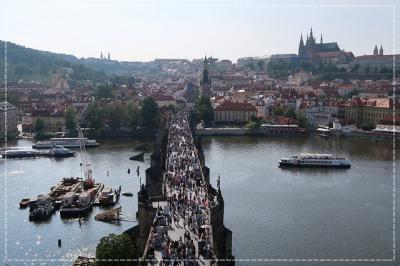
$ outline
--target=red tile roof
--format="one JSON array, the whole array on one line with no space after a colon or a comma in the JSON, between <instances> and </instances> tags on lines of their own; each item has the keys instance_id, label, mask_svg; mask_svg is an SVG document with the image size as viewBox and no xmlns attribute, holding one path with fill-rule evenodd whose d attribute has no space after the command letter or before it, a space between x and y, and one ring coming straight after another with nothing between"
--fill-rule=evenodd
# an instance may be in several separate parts
<instances>
[{"instance_id":1,"label":"red tile roof","mask_svg":"<svg viewBox=\"0 0 400 266\"><path fill-rule=\"evenodd\" d=\"M240 111L257 112L257 110L255 106L250 103L244 102L236 102L226 101L222 103L217 107L216 106L215 111Z\"/></svg>"}]
</instances>

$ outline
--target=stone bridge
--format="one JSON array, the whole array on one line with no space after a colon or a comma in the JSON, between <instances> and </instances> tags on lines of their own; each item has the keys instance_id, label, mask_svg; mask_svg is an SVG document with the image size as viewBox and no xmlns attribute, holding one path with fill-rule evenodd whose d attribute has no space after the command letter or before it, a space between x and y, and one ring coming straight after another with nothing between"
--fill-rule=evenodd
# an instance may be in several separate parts
<instances>
[{"instance_id":1,"label":"stone bridge","mask_svg":"<svg viewBox=\"0 0 400 266\"><path fill-rule=\"evenodd\" d=\"M194 137L189 127L186 113L179 113L172 117L166 131L159 135L154 146L154 151L151 157L151 166L146 171L146 182L138 193L138 208L137 215L138 225L126 232L137 242L139 256L143 264L186 265L234 265L234 258L232 254L232 232L224 226L224 202L219 184L219 177L217 188L213 188L210 183L210 171L205 165L205 160L200 138Z\"/></svg>"}]
</instances>

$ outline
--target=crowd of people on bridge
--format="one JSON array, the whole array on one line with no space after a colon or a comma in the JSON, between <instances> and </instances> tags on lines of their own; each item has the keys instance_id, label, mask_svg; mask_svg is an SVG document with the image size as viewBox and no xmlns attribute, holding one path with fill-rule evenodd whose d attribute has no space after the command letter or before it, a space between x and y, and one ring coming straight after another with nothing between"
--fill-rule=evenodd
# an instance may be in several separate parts
<instances>
[{"instance_id":1,"label":"crowd of people on bridge","mask_svg":"<svg viewBox=\"0 0 400 266\"><path fill-rule=\"evenodd\" d=\"M201 165L185 113L178 113L172 118L169 130L169 134L167 150L167 171L165 175L164 192L167 199L164 205L158 208L156 217L153 226L154 230L151 241L153 249L161 251L163 264L168 265L198 265L198 259L212 260L213 256L212 237L209 215L209 207L215 204L215 196L208 192L208 185L203 176Z\"/></svg>"}]
</instances>

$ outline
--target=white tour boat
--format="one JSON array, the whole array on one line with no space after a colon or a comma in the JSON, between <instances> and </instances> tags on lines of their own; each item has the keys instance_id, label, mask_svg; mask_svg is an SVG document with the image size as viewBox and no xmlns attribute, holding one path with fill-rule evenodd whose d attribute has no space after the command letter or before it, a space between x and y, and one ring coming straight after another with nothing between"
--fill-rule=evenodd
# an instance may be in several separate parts
<instances>
[{"instance_id":1,"label":"white tour boat","mask_svg":"<svg viewBox=\"0 0 400 266\"><path fill-rule=\"evenodd\" d=\"M301 154L299 155L295 155L288 158L281 158L279 163L280 167L318 167L339 168L351 168L351 163L348 159L336 157L330 154Z\"/></svg>"}]
</instances>

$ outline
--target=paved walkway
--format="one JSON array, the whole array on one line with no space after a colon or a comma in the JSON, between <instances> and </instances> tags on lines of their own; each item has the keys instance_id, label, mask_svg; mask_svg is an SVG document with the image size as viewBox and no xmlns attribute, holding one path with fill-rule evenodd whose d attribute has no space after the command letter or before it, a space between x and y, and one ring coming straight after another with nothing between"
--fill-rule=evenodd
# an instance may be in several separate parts
<instances>
[{"instance_id":1,"label":"paved walkway","mask_svg":"<svg viewBox=\"0 0 400 266\"><path fill-rule=\"evenodd\" d=\"M167 171L164 176L164 190L167 200L162 202L153 202L153 207L158 208L156 216L154 220L152 234L149 241L148 257L152 257L154 253L155 263L161 265L209 265L213 264L213 256L212 233L209 218L209 207L215 200L208 192L204 177L201 171L201 166L198 155L188 123L186 114L179 112L171 121L171 125L169 131L167 150L167 160L166 165Z\"/></svg>"}]
</instances>

